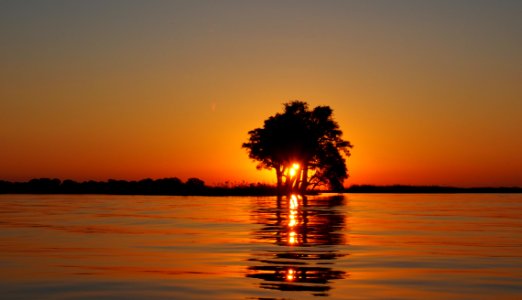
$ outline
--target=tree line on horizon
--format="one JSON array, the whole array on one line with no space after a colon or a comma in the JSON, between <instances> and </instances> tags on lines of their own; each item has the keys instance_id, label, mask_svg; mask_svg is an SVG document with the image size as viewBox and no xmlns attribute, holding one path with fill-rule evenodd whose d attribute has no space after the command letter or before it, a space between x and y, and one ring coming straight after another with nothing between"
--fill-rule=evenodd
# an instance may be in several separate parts
<instances>
[{"instance_id":1,"label":"tree line on horizon","mask_svg":"<svg viewBox=\"0 0 522 300\"><path fill-rule=\"evenodd\" d=\"M249 183L227 184L216 186L208 186L201 180L197 178L190 178L184 182L176 177L169 178L153 179L148 178L136 181L110 179L106 181L96 181L92 180L80 182L68 179L64 180L53 178L38 178L23 182L13 182L0 180L0 194L101 194L124 195L166 195L239 196L271 196L278 195L277 186L263 183ZM522 187L468 187L468 188L445 186L383 185L353 185L337 192L352 193L409 193L413 194L430 193L522 193ZM321 190L325 192L332 192L332 190Z\"/></svg>"},{"instance_id":2,"label":"tree line on horizon","mask_svg":"<svg viewBox=\"0 0 522 300\"><path fill-rule=\"evenodd\" d=\"M129 195L274 195L276 192L274 186L262 183L244 183L233 185L207 186L204 181L198 178L189 178L184 182L180 179L176 177L168 178L154 179L148 178L136 181L110 179L106 181L96 181L92 180L80 182L68 179L62 180L55 178L37 178L24 182L13 182L0 180L0 194L106 194Z\"/></svg>"}]
</instances>

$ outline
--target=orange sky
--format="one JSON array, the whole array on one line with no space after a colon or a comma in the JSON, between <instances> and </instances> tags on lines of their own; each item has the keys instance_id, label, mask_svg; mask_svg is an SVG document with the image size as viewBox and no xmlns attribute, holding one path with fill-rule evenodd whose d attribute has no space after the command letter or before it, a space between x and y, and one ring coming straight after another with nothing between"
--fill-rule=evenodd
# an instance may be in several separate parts
<instances>
[{"instance_id":1,"label":"orange sky","mask_svg":"<svg viewBox=\"0 0 522 300\"><path fill-rule=\"evenodd\" d=\"M71 178L77 180L133 179L171 177L199 177L211 185L227 181L274 182L272 173L257 171L241 146L249 130L261 126L264 119L282 109L282 103L296 99L307 101L312 105L330 105L347 139L356 145L347 163L352 177L345 184L431 184L469 186L522 186L522 18L522 4L518 1L438 1L434 3L411 1L352 2L348 1L250 2L237 1L209 2L88 1L82 2L6 1L0 4L0 180L25 180L36 177Z\"/></svg>"}]
</instances>

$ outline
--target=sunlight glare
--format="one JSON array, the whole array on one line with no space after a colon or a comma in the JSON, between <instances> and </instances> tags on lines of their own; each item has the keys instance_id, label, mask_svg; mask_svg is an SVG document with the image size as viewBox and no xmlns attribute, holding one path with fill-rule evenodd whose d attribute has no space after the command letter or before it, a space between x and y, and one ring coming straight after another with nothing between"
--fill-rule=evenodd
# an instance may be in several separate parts
<instances>
[{"instance_id":1,"label":"sunlight glare","mask_svg":"<svg viewBox=\"0 0 522 300\"><path fill-rule=\"evenodd\" d=\"M289 231L289 244L293 245L294 244L295 244L297 240L296 239L296 233L295 231L291 231L290 233Z\"/></svg>"},{"instance_id":2,"label":"sunlight glare","mask_svg":"<svg viewBox=\"0 0 522 300\"><path fill-rule=\"evenodd\" d=\"M289 281L293 281L295 278L295 270L291 268L289 270L288 268L286 279Z\"/></svg>"},{"instance_id":3,"label":"sunlight glare","mask_svg":"<svg viewBox=\"0 0 522 300\"><path fill-rule=\"evenodd\" d=\"M290 169L289 170L289 176L291 177L293 177L298 173L296 172L300 169L300 165L297 163L293 163Z\"/></svg>"},{"instance_id":4,"label":"sunlight glare","mask_svg":"<svg viewBox=\"0 0 522 300\"><path fill-rule=\"evenodd\" d=\"M297 225L296 216L295 217L296 213L295 211L291 211L291 213L289 217L290 219L288 226L291 227L295 227L293 226Z\"/></svg>"},{"instance_id":5,"label":"sunlight glare","mask_svg":"<svg viewBox=\"0 0 522 300\"><path fill-rule=\"evenodd\" d=\"M297 196L293 194L292 194L290 198L290 209L297 209L298 205L298 203Z\"/></svg>"}]
</instances>

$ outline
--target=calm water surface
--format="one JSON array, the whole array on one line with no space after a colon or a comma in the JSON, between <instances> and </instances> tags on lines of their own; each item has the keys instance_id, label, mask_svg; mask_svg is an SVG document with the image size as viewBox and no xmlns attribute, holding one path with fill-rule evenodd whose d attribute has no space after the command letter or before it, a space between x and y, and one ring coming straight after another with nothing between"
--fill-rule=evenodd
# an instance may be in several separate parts
<instances>
[{"instance_id":1,"label":"calm water surface","mask_svg":"<svg viewBox=\"0 0 522 300\"><path fill-rule=\"evenodd\" d=\"M315 299L321 297L343 299L522 299L522 195L470 194L458 195L402 195L349 194L345 195L282 199L271 197L176 197L140 196L0 195L0 299Z\"/></svg>"}]
</instances>

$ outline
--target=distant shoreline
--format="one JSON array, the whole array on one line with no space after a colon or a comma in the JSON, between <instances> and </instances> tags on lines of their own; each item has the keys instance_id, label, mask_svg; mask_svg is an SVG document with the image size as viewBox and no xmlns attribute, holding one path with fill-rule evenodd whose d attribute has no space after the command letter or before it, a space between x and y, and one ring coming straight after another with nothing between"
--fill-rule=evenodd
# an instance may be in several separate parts
<instances>
[{"instance_id":1,"label":"distant shoreline","mask_svg":"<svg viewBox=\"0 0 522 300\"><path fill-rule=\"evenodd\" d=\"M378 186L374 185L353 185L345 190L345 192L350 193L394 193L407 194L411 193L424 194L436 194L459 193L522 193L522 187L462 187L440 186L423 186L401 185Z\"/></svg>"},{"instance_id":2,"label":"distant shoreline","mask_svg":"<svg viewBox=\"0 0 522 300\"><path fill-rule=\"evenodd\" d=\"M64 180L45 178L34 179L24 182L13 182L0 180L0 194L100 194L123 195L152 195L217 196L273 196L278 194L275 186L262 183L246 183L234 185L208 186L201 180L197 178L190 178L184 182L178 178L151 179L145 179L137 181L116 180L112 179L105 181L90 181L78 182L71 180ZM379 193L388 194L392 193L403 194L437 194L460 193L522 193L522 187L466 187L432 186L392 185L383 186L371 185L353 185L343 190L334 192L343 193ZM326 190L310 191L310 195L324 192L333 192Z\"/></svg>"}]
</instances>

